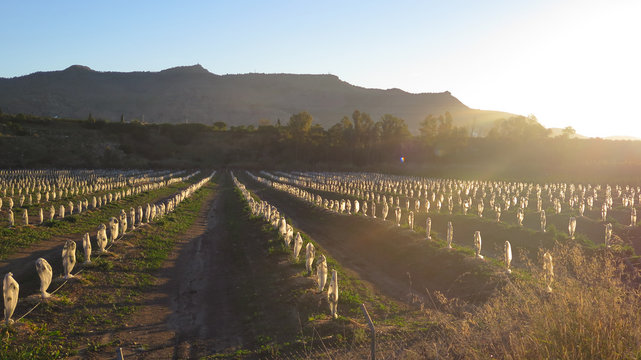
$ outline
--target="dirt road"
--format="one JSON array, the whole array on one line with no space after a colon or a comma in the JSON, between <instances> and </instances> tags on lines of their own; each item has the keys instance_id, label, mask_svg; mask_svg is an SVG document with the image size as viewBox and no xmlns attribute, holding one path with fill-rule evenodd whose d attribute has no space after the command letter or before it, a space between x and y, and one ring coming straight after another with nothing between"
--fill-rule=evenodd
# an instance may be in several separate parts
<instances>
[{"instance_id":1,"label":"dirt road","mask_svg":"<svg viewBox=\"0 0 641 360\"><path fill-rule=\"evenodd\" d=\"M228 174L222 174L216 192L206 203L197 221L182 238L157 276L157 281L152 290L146 293L144 303L128 323L128 327L115 335L112 340L118 340L122 343L126 358L143 359L173 359L196 358L217 353L233 354L236 350L255 346L267 338L271 340L290 338L297 327L298 321L296 314L289 305L286 297L289 277L297 272L287 264L272 261L268 253L266 235L262 233L258 222L252 221L245 216Z\"/></svg>"}]
</instances>

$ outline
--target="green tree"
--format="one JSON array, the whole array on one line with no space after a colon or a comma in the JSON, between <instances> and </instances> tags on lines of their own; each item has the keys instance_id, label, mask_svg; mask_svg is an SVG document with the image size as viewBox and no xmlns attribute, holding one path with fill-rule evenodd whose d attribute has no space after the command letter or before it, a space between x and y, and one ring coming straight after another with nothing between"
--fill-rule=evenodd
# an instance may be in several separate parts
<instances>
[{"instance_id":1,"label":"green tree","mask_svg":"<svg viewBox=\"0 0 641 360\"><path fill-rule=\"evenodd\" d=\"M272 126L270 120L266 118L262 118L258 120L258 126L259 128L265 126Z\"/></svg>"},{"instance_id":2,"label":"green tree","mask_svg":"<svg viewBox=\"0 0 641 360\"><path fill-rule=\"evenodd\" d=\"M353 126L353 149L354 157L359 161L364 161L371 157L371 152L377 138L377 129L375 124L370 115L366 113L362 113L356 109L352 114Z\"/></svg>"},{"instance_id":3,"label":"green tree","mask_svg":"<svg viewBox=\"0 0 641 360\"><path fill-rule=\"evenodd\" d=\"M342 127L343 131L343 140L346 141L351 141L353 140L354 130L354 126L352 122L348 116L344 116L341 120L340 123Z\"/></svg>"},{"instance_id":4,"label":"green tree","mask_svg":"<svg viewBox=\"0 0 641 360\"><path fill-rule=\"evenodd\" d=\"M380 132L380 145L379 157L384 159L387 158L395 158L403 154L411 135L404 120L389 114L385 114L376 124Z\"/></svg>"},{"instance_id":5,"label":"green tree","mask_svg":"<svg viewBox=\"0 0 641 360\"><path fill-rule=\"evenodd\" d=\"M305 112L301 112L291 116L289 121L287 125L292 136L300 138L306 138L310 131L312 126L313 118L309 113Z\"/></svg>"},{"instance_id":6,"label":"green tree","mask_svg":"<svg viewBox=\"0 0 641 360\"><path fill-rule=\"evenodd\" d=\"M227 125L225 122L219 121L217 121L212 124L213 129L217 131L223 131L227 130Z\"/></svg>"},{"instance_id":7,"label":"green tree","mask_svg":"<svg viewBox=\"0 0 641 360\"><path fill-rule=\"evenodd\" d=\"M354 126L350 117L344 116L341 120L329 128L326 133L326 143L333 151L326 153L335 160L342 160L349 159L350 163L353 162L354 144Z\"/></svg>"},{"instance_id":8,"label":"green tree","mask_svg":"<svg viewBox=\"0 0 641 360\"><path fill-rule=\"evenodd\" d=\"M354 132L356 144L357 148L365 148L369 142L372 131L375 125L369 114L365 113L355 110L352 116L354 127Z\"/></svg>"},{"instance_id":9,"label":"green tree","mask_svg":"<svg viewBox=\"0 0 641 360\"><path fill-rule=\"evenodd\" d=\"M562 129L560 137L564 139L567 139L575 137L576 134L576 130L572 127L570 126L568 126Z\"/></svg>"},{"instance_id":10,"label":"green tree","mask_svg":"<svg viewBox=\"0 0 641 360\"><path fill-rule=\"evenodd\" d=\"M430 115L421 123L421 139L424 145L430 146L430 156L434 156L441 157L460 152L467 144L469 136L465 127L459 127L454 125L454 121L452 116L448 111L443 115L439 115L437 119Z\"/></svg>"},{"instance_id":11,"label":"green tree","mask_svg":"<svg viewBox=\"0 0 641 360\"><path fill-rule=\"evenodd\" d=\"M328 142L331 147L336 148L343 146L344 142L343 139L345 130L344 126L342 122L338 122L331 127L328 131Z\"/></svg>"},{"instance_id":12,"label":"green tree","mask_svg":"<svg viewBox=\"0 0 641 360\"><path fill-rule=\"evenodd\" d=\"M294 150L295 152L297 162L299 158L299 154L302 149L303 144L307 142L312 125L313 117L309 113L305 112L301 112L291 116L289 121L287 127L290 137L293 141L295 148Z\"/></svg>"},{"instance_id":13,"label":"green tree","mask_svg":"<svg viewBox=\"0 0 641 360\"><path fill-rule=\"evenodd\" d=\"M410 133L406 124L404 120L389 114L385 114L380 120L381 136L383 141L392 140L390 141L397 142L402 141L410 137Z\"/></svg>"},{"instance_id":14,"label":"green tree","mask_svg":"<svg viewBox=\"0 0 641 360\"><path fill-rule=\"evenodd\" d=\"M538 121L535 116L531 115L527 117L519 116L511 117L507 119L501 119L496 121L493 127L488 134L489 139L490 138L511 139L517 141L541 139L549 136L550 130L542 126Z\"/></svg>"},{"instance_id":15,"label":"green tree","mask_svg":"<svg viewBox=\"0 0 641 360\"><path fill-rule=\"evenodd\" d=\"M439 136L447 136L451 135L452 132L454 127L453 124L453 120L449 112L446 112L446 114L444 118L443 115L439 115L438 122L437 131Z\"/></svg>"},{"instance_id":16,"label":"green tree","mask_svg":"<svg viewBox=\"0 0 641 360\"><path fill-rule=\"evenodd\" d=\"M328 156L329 147L324 145L327 143L328 134L321 125L317 124L313 124L311 128L309 134L309 144L314 150L308 152L308 160L317 161L323 158Z\"/></svg>"},{"instance_id":17,"label":"green tree","mask_svg":"<svg viewBox=\"0 0 641 360\"><path fill-rule=\"evenodd\" d=\"M433 143L434 139L437 135L438 127L437 123L437 119L430 113L419 125L420 137L424 144L429 144Z\"/></svg>"}]
</instances>

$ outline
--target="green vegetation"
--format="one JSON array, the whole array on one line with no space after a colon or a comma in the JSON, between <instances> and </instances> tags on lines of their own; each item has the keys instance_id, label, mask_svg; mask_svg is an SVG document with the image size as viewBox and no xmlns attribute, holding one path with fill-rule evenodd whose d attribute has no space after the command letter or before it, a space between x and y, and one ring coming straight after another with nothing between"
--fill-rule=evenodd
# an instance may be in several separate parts
<instances>
[{"instance_id":1,"label":"green vegetation","mask_svg":"<svg viewBox=\"0 0 641 360\"><path fill-rule=\"evenodd\" d=\"M456 223L455 233L472 233L472 229L482 229L485 247L492 244L501 245L506 238L525 251L516 255L515 262L518 267L509 275L502 273L506 281L489 297L483 301L472 302L449 296L439 291L428 291L425 306L430 322L424 322L417 314L413 320L417 328L409 328L408 317L397 317L377 324L392 325L403 332L403 338L391 337L381 340L381 347L401 349L404 354L414 354L417 358L474 359L499 358L545 358L564 359L587 358L638 358L641 333L636 328L639 318L637 309L641 304L641 294L638 288L639 275L637 259L629 246L614 245L608 249L590 240L593 235L577 234L576 240L570 240L568 234L557 230L555 222L567 229L567 220L576 210L566 211L558 215L549 215L547 233L518 226L512 210L509 223L496 223L491 216L482 219L470 214L439 215L431 214L436 223L443 224L449 219ZM542 256L545 249L550 251L554 260L555 279L551 295L545 292L542 269ZM598 238L602 241L603 223L597 220L582 218L582 229L590 232L596 229ZM504 267L498 250L498 259L486 257L486 268L473 270L483 272L497 270ZM364 350L345 347L344 352L339 351L335 358L356 358L366 356ZM615 224L622 236L631 231L631 227ZM468 247L457 251L470 260L472 253ZM331 198L354 198L336 194L326 193ZM462 267L466 261L462 256L455 266ZM435 243L442 248L443 243L435 233ZM354 224L364 218L360 216L351 219ZM615 218L618 210L628 214L623 208L611 212ZM447 272L442 266L439 272L442 276ZM432 261L424 254L420 255L427 262ZM471 236L468 242L465 246L471 246ZM352 295L348 292L348 304ZM420 234L425 229L417 228Z\"/></svg>"},{"instance_id":2,"label":"green vegetation","mask_svg":"<svg viewBox=\"0 0 641 360\"><path fill-rule=\"evenodd\" d=\"M290 289L284 296L288 306L296 309L298 320L293 324L295 337L271 339L267 345L258 343L257 347L250 352L255 355L266 356L300 354L311 356L317 352L323 352L320 338L331 344L331 348L340 348L350 343L366 341L366 335L360 327L354 325L363 322L360 304L365 303L372 315L383 322L386 327L404 327L417 314L394 302L377 295L359 279L348 272L317 243L300 229L294 227L294 233L300 232L303 239L303 247L298 261L293 261L291 251L276 230L261 217L253 216L243 199L240 191L236 190L236 202L243 205L243 214L238 214L237 221L230 222L235 237L248 238L248 231L258 231L265 240L269 263L282 264L270 271L277 271L277 278L282 278L291 285L271 283L262 285L266 287L274 286ZM314 275L308 278L305 268L305 247L308 242L314 243L317 258L321 254L326 255L329 273L328 282L332 270L336 270L338 274L340 294L338 308L339 318L335 320L331 319L326 298L326 290L322 293L317 293L317 286ZM235 353L223 355L217 355L211 358L224 357L234 358ZM245 313L252 313L250 303L245 303ZM263 323L252 317L252 326ZM253 287L258 285L262 281L254 281ZM236 215L235 210L231 210L230 215ZM288 223L292 225L292 220L288 218Z\"/></svg>"},{"instance_id":3,"label":"green vegetation","mask_svg":"<svg viewBox=\"0 0 641 360\"><path fill-rule=\"evenodd\" d=\"M26 115L0 115L0 150L4 155L0 163L1 168L72 167L161 168L228 167L327 170L361 170L472 179L511 179L546 182L559 180L585 183L613 181L639 184L637 175L641 165L641 142L570 138L571 129L566 129L561 136L550 138L547 131L532 117L516 117L498 121L485 137L478 137L474 130L455 126L451 114L427 116L421 125L419 134L411 135L403 119L388 114L374 120L366 113L355 110L351 116L346 116L327 129L315 124L311 115L305 112L294 114L287 123L272 125L267 121L260 121L258 126L228 126L219 120L211 125L197 124L148 124L140 121L110 122L99 119L75 120L43 118ZM402 155L406 161L398 161Z\"/></svg>"},{"instance_id":4,"label":"green vegetation","mask_svg":"<svg viewBox=\"0 0 641 360\"><path fill-rule=\"evenodd\" d=\"M179 182L153 191L143 192L133 196L126 197L120 200L105 205L98 209L92 209L79 214L69 215L62 219L55 218L51 221L47 220L43 225L19 226L8 228L0 228L0 259L5 258L18 248L25 247L38 242L49 239L55 236L59 236L89 232L93 235L100 223L107 223L110 218L119 214L121 209L125 209L157 200L168 196L176 192L186 186L184 182Z\"/></svg>"},{"instance_id":5,"label":"green vegetation","mask_svg":"<svg viewBox=\"0 0 641 360\"><path fill-rule=\"evenodd\" d=\"M120 329L140 303L142 293L152 282L151 273L157 270L168 255L179 236L194 223L206 198L214 191L215 185L208 184L180 204L173 213L169 214L151 226L143 226L122 240L115 243L111 250L116 256L94 257L91 265L85 268L80 281L69 283L56 294L57 299L42 304L17 325L10 328L3 328L0 340L0 352L2 359L55 359L78 355L86 358L91 353L119 345L112 342L99 342L90 336L97 330L104 334ZM24 312L24 301L19 303L18 312ZM174 184L172 189L175 193L181 184Z\"/></svg>"}]
</instances>

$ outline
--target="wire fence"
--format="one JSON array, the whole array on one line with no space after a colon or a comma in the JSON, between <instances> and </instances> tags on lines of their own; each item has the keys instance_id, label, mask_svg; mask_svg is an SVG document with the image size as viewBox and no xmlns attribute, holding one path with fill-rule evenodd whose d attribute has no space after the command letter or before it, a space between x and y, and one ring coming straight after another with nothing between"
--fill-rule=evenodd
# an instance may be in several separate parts
<instances>
[{"instance_id":1,"label":"wire fence","mask_svg":"<svg viewBox=\"0 0 641 360\"><path fill-rule=\"evenodd\" d=\"M390 325L381 325L377 327L370 318L363 303L361 307L364 319L364 324L353 319L348 320L351 330L346 332L336 331L329 333L323 329L323 325L304 329L305 336L301 336L296 345L283 348L276 347L272 348L266 347L257 356L262 359L370 359L374 360L397 359L417 359L434 358L437 351L434 344L430 339L433 335L429 335L426 329L411 329Z\"/></svg>"},{"instance_id":2,"label":"wire fence","mask_svg":"<svg viewBox=\"0 0 641 360\"><path fill-rule=\"evenodd\" d=\"M373 359L377 360L398 359L422 359L424 352L414 347L425 342L419 333L410 334L406 333L388 333L381 331L376 331L375 350L376 351L372 352L372 338L369 333L365 338L352 339L350 342L335 338L327 339L323 339L318 333L304 345L305 348L284 353L273 354L270 358L275 359L335 359L339 360L346 359Z\"/></svg>"},{"instance_id":3,"label":"wire fence","mask_svg":"<svg viewBox=\"0 0 641 360\"><path fill-rule=\"evenodd\" d=\"M120 241L125 235L129 235L134 231L138 230L143 226L149 225L157 220L173 211L183 200L191 196L195 191L199 189L215 175L215 171L210 175L205 177L198 182L190 185L167 198L174 200L173 205L164 212L156 219L149 219L149 222L143 223L141 218L136 227L135 219L132 223L131 226L126 233L121 231L116 238L110 241L104 252L99 252L94 255L94 259L98 258L107 254L114 244ZM17 318L14 322L19 322L31 313L47 300L39 298L37 303L29 308L26 312ZM69 279L65 279L56 289L49 293L51 295L55 294L69 282ZM82 273L87 268L81 268L74 273L71 278ZM156 203L163 203L167 200L161 200ZM193 174L187 177L188 178L194 175Z\"/></svg>"}]
</instances>

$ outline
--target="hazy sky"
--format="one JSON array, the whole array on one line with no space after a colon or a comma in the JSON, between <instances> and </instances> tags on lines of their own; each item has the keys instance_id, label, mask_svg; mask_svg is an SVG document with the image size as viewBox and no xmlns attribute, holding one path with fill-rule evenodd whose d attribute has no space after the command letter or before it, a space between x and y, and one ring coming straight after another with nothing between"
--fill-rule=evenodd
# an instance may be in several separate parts
<instances>
[{"instance_id":1,"label":"hazy sky","mask_svg":"<svg viewBox=\"0 0 641 360\"><path fill-rule=\"evenodd\" d=\"M155 71L175 66L199 63L215 74L258 72L265 73L331 73L352 84L372 88L398 88L411 92L439 92L447 90L468 106L475 108L506 111L524 115L533 114L547 127L573 126L580 133L590 136L627 135L641 136L641 116L638 109L641 98L641 0L592 1L588 0L396 1L236 1L11 1L0 1L0 77L19 76L37 71L60 70L74 64L82 64L101 71Z\"/></svg>"}]
</instances>

